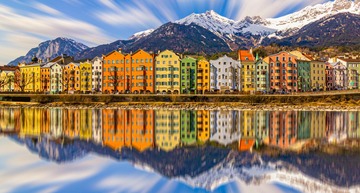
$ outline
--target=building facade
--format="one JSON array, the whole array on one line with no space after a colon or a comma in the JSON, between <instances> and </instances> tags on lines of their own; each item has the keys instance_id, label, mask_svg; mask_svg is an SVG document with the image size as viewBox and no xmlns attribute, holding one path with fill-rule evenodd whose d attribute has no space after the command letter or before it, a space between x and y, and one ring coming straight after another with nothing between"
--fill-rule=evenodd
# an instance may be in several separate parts
<instances>
[{"instance_id":1,"label":"building facade","mask_svg":"<svg viewBox=\"0 0 360 193\"><path fill-rule=\"evenodd\" d=\"M210 60L210 90L214 92L229 93L235 91L240 91L241 87L241 66L239 62L225 55L225 56L221 57L216 60Z\"/></svg>"},{"instance_id":2,"label":"building facade","mask_svg":"<svg viewBox=\"0 0 360 193\"><path fill-rule=\"evenodd\" d=\"M198 60L197 65L197 93L202 94L206 93L210 91L210 63L206 60L202 58L203 59Z\"/></svg>"},{"instance_id":3,"label":"building facade","mask_svg":"<svg viewBox=\"0 0 360 193\"><path fill-rule=\"evenodd\" d=\"M63 66L57 63L52 63L54 64L50 65L50 92L54 94L56 94L62 92L64 87L63 72Z\"/></svg>"},{"instance_id":4,"label":"building facade","mask_svg":"<svg viewBox=\"0 0 360 193\"><path fill-rule=\"evenodd\" d=\"M103 81L102 83L103 78L103 70L102 65L103 67L103 62L102 58L98 57L96 57L91 61L92 65L92 91L97 92L101 92L102 90Z\"/></svg>"},{"instance_id":5,"label":"building facade","mask_svg":"<svg viewBox=\"0 0 360 193\"><path fill-rule=\"evenodd\" d=\"M321 61L313 60L310 63L311 71L310 69L311 81L311 89L314 91L321 91L326 90L326 75L325 66L325 62Z\"/></svg>"},{"instance_id":6,"label":"building facade","mask_svg":"<svg viewBox=\"0 0 360 193\"><path fill-rule=\"evenodd\" d=\"M154 69L154 55L144 51L145 50L138 50L138 51L131 55L131 88L131 93L137 94L140 93L154 93L155 72Z\"/></svg>"},{"instance_id":7,"label":"building facade","mask_svg":"<svg viewBox=\"0 0 360 193\"><path fill-rule=\"evenodd\" d=\"M172 51L168 50L166 50L161 52L156 56L155 71L155 89L156 93L180 93L181 88L180 87L180 56L179 56Z\"/></svg>"},{"instance_id":8,"label":"building facade","mask_svg":"<svg viewBox=\"0 0 360 193\"><path fill-rule=\"evenodd\" d=\"M92 90L92 62L91 64L88 60L87 62L81 62L79 66L80 74L80 89L81 93L90 93Z\"/></svg>"},{"instance_id":9,"label":"building facade","mask_svg":"<svg viewBox=\"0 0 360 193\"><path fill-rule=\"evenodd\" d=\"M266 58L257 60L255 64L255 91L260 92L268 92L270 88L269 85L269 59L268 57Z\"/></svg>"},{"instance_id":10,"label":"building facade","mask_svg":"<svg viewBox=\"0 0 360 193\"><path fill-rule=\"evenodd\" d=\"M274 91L287 92L296 92L298 91L297 80L297 67L296 56L284 51L281 52L273 55L269 55L270 71L270 90Z\"/></svg>"},{"instance_id":11,"label":"building facade","mask_svg":"<svg viewBox=\"0 0 360 193\"><path fill-rule=\"evenodd\" d=\"M182 60L181 58L180 75L180 90L182 94L185 94L192 93L196 94L197 88L196 89L197 83L197 60L191 57L187 56L185 56Z\"/></svg>"},{"instance_id":12,"label":"building facade","mask_svg":"<svg viewBox=\"0 0 360 193\"><path fill-rule=\"evenodd\" d=\"M62 80L63 86L63 90L68 93L72 93L80 91L80 83L81 85L80 76L80 64L71 62L72 63L70 63L63 67L63 82Z\"/></svg>"},{"instance_id":13,"label":"building facade","mask_svg":"<svg viewBox=\"0 0 360 193\"><path fill-rule=\"evenodd\" d=\"M240 61L241 69L241 87L243 92L245 92L254 93L256 89L256 70L255 59L253 55L251 50L239 50L238 53L238 60Z\"/></svg>"}]
</instances>

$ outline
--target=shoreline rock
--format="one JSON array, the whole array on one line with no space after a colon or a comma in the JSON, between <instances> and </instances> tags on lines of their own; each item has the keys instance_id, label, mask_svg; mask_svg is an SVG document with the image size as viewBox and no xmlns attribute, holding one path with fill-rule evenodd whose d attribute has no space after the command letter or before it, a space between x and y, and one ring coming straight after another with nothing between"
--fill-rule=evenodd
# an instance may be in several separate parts
<instances>
[{"instance_id":1,"label":"shoreline rock","mask_svg":"<svg viewBox=\"0 0 360 193\"><path fill-rule=\"evenodd\" d=\"M187 103L183 102L180 103L168 102L132 103L125 102L115 103L109 103L107 104L102 102L80 103L66 103L60 102L48 103L44 104L33 102L0 102L0 107L30 108L55 108L78 109L146 109L144 110L152 109L157 110L161 109L168 110L230 110L253 111L360 111L360 106L348 105L331 105L305 104L301 105L281 104L257 104L235 103L227 103L223 102L211 104L202 103L198 102Z\"/></svg>"}]
</instances>

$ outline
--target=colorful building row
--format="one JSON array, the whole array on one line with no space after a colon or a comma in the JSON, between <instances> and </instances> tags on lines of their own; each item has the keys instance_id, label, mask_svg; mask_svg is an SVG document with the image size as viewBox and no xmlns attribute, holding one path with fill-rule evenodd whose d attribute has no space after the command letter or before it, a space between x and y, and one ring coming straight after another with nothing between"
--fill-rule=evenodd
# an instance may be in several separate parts
<instances>
[{"instance_id":1,"label":"colorful building row","mask_svg":"<svg viewBox=\"0 0 360 193\"><path fill-rule=\"evenodd\" d=\"M156 54L140 50L134 53L124 53L120 50L115 50L102 57L96 57L90 61L77 63L67 58L68 63L63 63L65 57L58 57L46 63L42 63L34 57L32 64L21 64L17 67L2 67L0 75L0 91L13 91L59 93L88 93L92 92L113 93L148 93L199 94L211 92L231 93L241 91L246 93L263 92L301 92L327 90L352 89L359 89L360 60L354 59L337 58L334 63L327 63L313 59L310 55L297 51L288 52L284 51L264 58L254 57L252 50L239 50L237 60L225 55L217 59L208 61L202 57L196 58L180 55L168 50L163 51Z\"/></svg>"}]
</instances>

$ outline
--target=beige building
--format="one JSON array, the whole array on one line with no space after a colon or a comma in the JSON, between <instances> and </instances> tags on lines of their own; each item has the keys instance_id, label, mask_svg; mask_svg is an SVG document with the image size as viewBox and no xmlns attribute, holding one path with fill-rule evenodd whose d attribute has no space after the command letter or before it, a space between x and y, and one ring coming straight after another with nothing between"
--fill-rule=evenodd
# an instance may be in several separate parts
<instances>
[{"instance_id":1,"label":"beige building","mask_svg":"<svg viewBox=\"0 0 360 193\"><path fill-rule=\"evenodd\" d=\"M180 91L180 58L177 54L172 51L168 50L166 50L157 54L159 55L156 57L155 68L155 92L157 93L164 92L179 93Z\"/></svg>"}]
</instances>

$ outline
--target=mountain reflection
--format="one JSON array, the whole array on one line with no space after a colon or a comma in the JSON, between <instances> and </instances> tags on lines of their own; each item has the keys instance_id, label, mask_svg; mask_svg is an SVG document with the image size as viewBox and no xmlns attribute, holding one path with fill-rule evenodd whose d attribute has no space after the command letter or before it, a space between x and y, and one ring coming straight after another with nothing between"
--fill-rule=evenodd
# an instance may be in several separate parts
<instances>
[{"instance_id":1,"label":"mountain reflection","mask_svg":"<svg viewBox=\"0 0 360 193\"><path fill-rule=\"evenodd\" d=\"M179 147L199 145L209 142L224 146L235 147L240 151L247 151L262 143L267 145L285 149L296 147L302 142L311 139L319 139L331 143L340 143L352 139L358 139L360 135L360 112L302 111L212 111L201 110L197 111L173 110L146 110L134 109L130 110L116 109L72 109L52 108L48 109L32 108L0 108L0 132L5 133L17 133L20 138L27 137L36 137L47 136L53 139L65 138L89 141L106 146L114 150L120 150L125 147L132 148L142 152L148 149L157 148L167 152Z\"/></svg>"}]
</instances>

